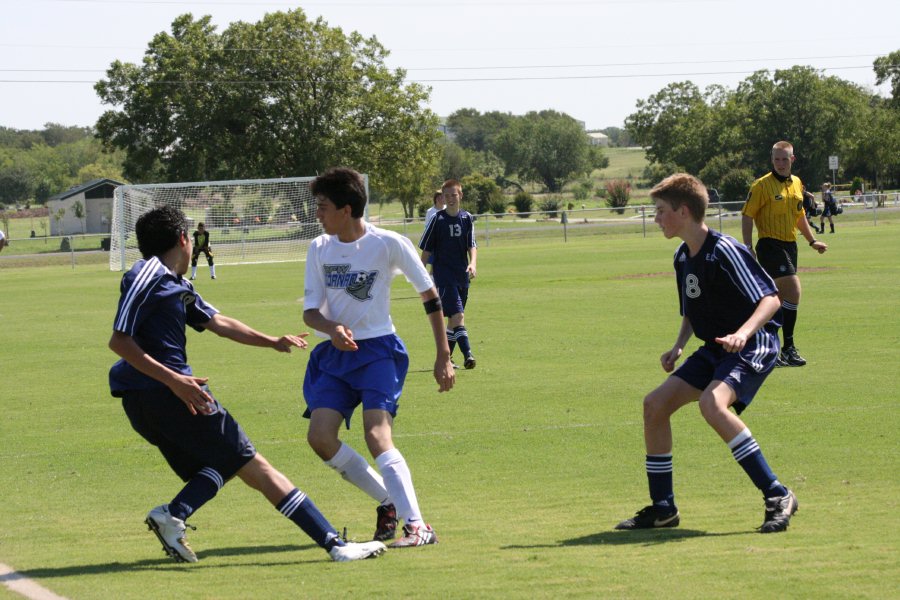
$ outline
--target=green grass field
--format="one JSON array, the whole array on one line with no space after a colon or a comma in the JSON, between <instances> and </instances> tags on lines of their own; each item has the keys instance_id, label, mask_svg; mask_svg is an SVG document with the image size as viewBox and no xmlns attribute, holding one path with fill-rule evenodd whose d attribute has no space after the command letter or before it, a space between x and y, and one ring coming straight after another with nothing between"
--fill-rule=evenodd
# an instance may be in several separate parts
<instances>
[{"instance_id":1,"label":"green grass field","mask_svg":"<svg viewBox=\"0 0 900 600\"><path fill-rule=\"evenodd\" d=\"M801 506L787 533L764 536L753 531L762 522L763 501L693 405L675 416L675 483L683 523L675 530L615 533L611 526L647 503L641 419L641 398L664 378L657 359L674 341L679 323L671 257L677 243L659 235L583 235L568 240L521 237L483 247L466 317L479 368L459 372L455 390L439 395L430 374L434 347L419 301L402 277L395 281L393 311L396 324L411 353L411 369L396 426L396 441L411 466L423 512L441 538L437 546L390 552L377 560L337 565L258 495L235 480L192 518L191 542L201 561L183 566L169 561L142 522L147 510L170 499L181 485L159 455L131 430L118 402L108 394L107 371L115 357L107 348L121 276L98 265L2 268L0 395L3 470L0 474L0 561L60 595L73 599L214 598L370 598L374 597L511 598L884 598L900 596L898 441L898 351L900 340L900 221L887 215L878 222L848 222L826 238L831 250L820 257L801 244L803 298L796 340L809 366L775 370L744 417L780 478L797 492ZM374 503L317 460L306 444L300 390L306 354L282 355L190 331L188 352L197 375L208 376L216 396L237 416L261 452L312 497L334 524L360 540L372 534ZM301 331L302 263L222 267L215 282L201 269L198 290L219 309L271 334ZM343 438L364 453L359 421ZM18 597L0 585L0 598Z\"/></svg>"}]
</instances>

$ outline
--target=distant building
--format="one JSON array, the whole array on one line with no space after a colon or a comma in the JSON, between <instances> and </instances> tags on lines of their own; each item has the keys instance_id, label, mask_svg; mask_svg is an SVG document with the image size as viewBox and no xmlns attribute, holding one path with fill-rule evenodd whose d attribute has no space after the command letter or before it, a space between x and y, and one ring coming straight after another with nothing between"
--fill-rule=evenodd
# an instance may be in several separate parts
<instances>
[{"instance_id":1,"label":"distant building","mask_svg":"<svg viewBox=\"0 0 900 600\"><path fill-rule=\"evenodd\" d=\"M114 192L115 188L125 184L109 179L96 179L75 187L49 198L46 203L49 212L50 234L54 236L87 233L109 233L111 229L111 220ZM84 207L84 222L76 217L73 208L79 200ZM56 216L62 209L64 213L62 219L57 220Z\"/></svg>"},{"instance_id":2,"label":"distant building","mask_svg":"<svg viewBox=\"0 0 900 600\"><path fill-rule=\"evenodd\" d=\"M598 131L591 132L586 132L589 138L589 142L591 146L595 146L608 147L610 139L608 135Z\"/></svg>"}]
</instances>

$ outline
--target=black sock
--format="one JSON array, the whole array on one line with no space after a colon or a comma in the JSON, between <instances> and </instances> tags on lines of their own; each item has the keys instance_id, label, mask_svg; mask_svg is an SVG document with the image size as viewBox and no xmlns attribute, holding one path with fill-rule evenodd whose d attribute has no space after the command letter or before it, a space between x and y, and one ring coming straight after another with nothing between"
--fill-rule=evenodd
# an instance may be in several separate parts
<instances>
[{"instance_id":1,"label":"black sock","mask_svg":"<svg viewBox=\"0 0 900 600\"><path fill-rule=\"evenodd\" d=\"M782 301L781 311L783 324L782 326L784 341L783 347L787 348L794 345L794 331L797 319L798 305L786 301Z\"/></svg>"},{"instance_id":2,"label":"black sock","mask_svg":"<svg viewBox=\"0 0 900 600\"><path fill-rule=\"evenodd\" d=\"M454 333L457 342L464 357L468 357L471 353L471 350L466 328L463 326L459 326L454 329Z\"/></svg>"},{"instance_id":3,"label":"black sock","mask_svg":"<svg viewBox=\"0 0 900 600\"><path fill-rule=\"evenodd\" d=\"M222 476L214 469L205 466L184 487L169 504L169 513L178 519L185 520L215 496L224 483Z\"/></svg>"}]
</instances>

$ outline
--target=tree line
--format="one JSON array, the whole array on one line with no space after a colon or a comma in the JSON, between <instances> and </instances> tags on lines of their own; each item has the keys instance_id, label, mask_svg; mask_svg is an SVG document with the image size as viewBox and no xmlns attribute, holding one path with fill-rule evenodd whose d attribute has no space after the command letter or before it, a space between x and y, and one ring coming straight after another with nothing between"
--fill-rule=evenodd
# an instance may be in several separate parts
<instances>
[{"instance_id":1,"label":"tree line","mask_svg":"<svg viewBox=\"0 0 900 600\"><path fill-rule=\"evenodd\" d=\"M793 170L811 190L831 179L828 156L839 156L838 182L860 177L879 189L897 185L900 180L900 51L876 59L873 66L878 83L892 82L892 98L884 98L855 84L804 66L774 71L759 71L749 76L732 90L716 85L701 90L690 81L669 84L652 96L637 102L636 111L626 118L626 128L638 143L646 147L652 181L678 170L697 174L708 186L716 187L725 200L743 200L752 181L770 168L770 152L774 141L785 140L793 142L796 159Z\"/></svg>"}]
</instances>

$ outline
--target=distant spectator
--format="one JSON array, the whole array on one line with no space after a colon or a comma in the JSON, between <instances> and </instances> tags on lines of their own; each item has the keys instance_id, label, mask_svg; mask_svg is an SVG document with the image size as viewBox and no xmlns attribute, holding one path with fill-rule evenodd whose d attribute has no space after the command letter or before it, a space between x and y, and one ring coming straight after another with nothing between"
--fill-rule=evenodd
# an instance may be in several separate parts
<instances>
[{"instance_id":1,"label":"distant spectator","mask_svg":"<svg viewBox=\"0 0 900 600\"><path fill-rule=\"evenodd\" d=\"M818 233L822 233L823 229L821 229L813 222L813 218L821 214L816 202L814 194L808 191L804 185L803 192L803 206L807 222L809 223L810 227Z\"/></svg>"},{"instance_id":2,"label":"distant spectator","mask_svg":"<svg viewBox=\"0 0 900 600\"><path fill-rule=\"evenodd\" d=\"M0 232L0 251L2 251L4 247L8 245L9 243L6 237L2 231L1 229Z\"/></svg>"}]
</instances>

